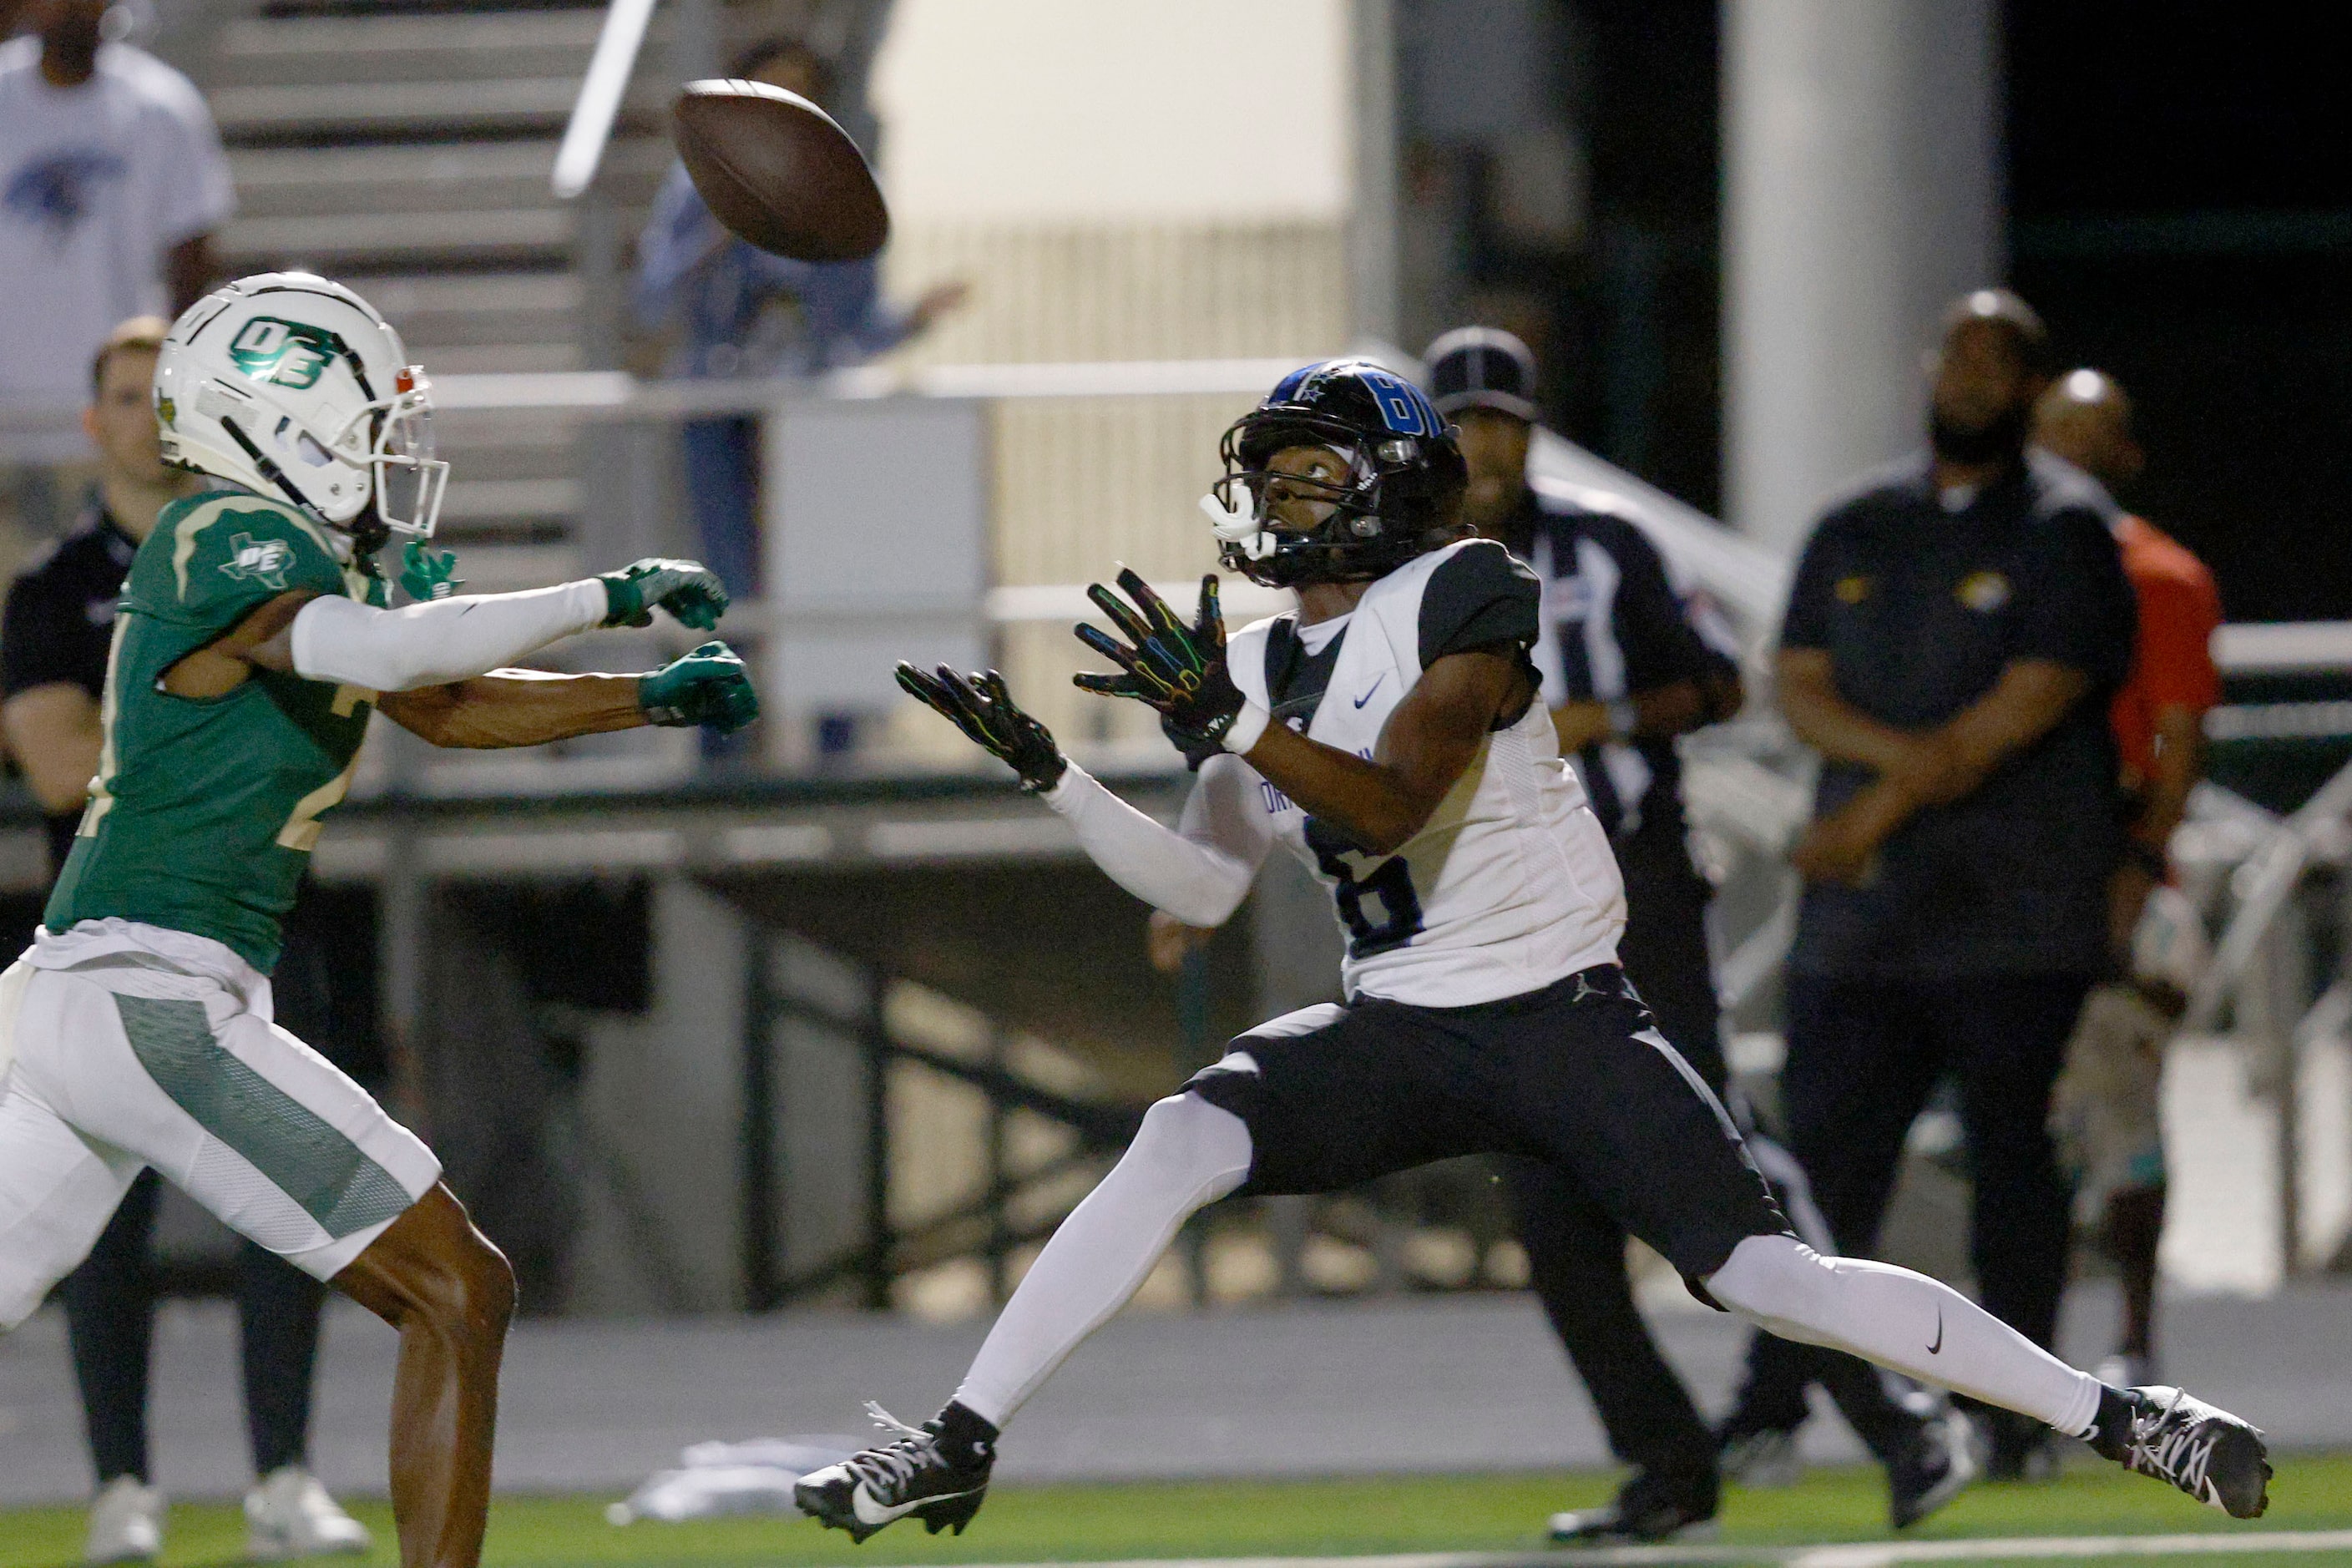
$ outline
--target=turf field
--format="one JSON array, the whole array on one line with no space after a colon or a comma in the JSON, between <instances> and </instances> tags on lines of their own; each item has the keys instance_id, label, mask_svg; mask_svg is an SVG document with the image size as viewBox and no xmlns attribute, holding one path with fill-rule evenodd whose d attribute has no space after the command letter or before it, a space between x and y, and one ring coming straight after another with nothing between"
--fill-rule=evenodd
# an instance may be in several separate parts
<instances>
[{"instance_id":1,"label":"turf field","mask_svg":"<svg viewBox=\"0 0 2352 1568\"><path fill-rule=\"evenodd\" d=\"M1590 1475L1561 1479L1519 1476L1419 1477L1246 1485L1215 1482L1008 1489L994 1496L966 1536L929 1538L908 1523L860 1548L804 1521L759 1519L683 1525L607 1525L604 1498L504 1498L494 1507L486 1562L497 1568L794 1568L799 1565L1346 1555L1540 1550L1539 1523L1550 1510L1606 1500L1611 1480ZM1961 1542L1969 1538L2220 1535L2352 1530L2352 1457L2294 1458L2281 1463L2270 1514L2256 1526L2238 1525L2150 1482L2105 1467L2078 1466L2054 1484L1975 1488L1901 1542L1947 1543L1948 1563L1977 1561ZM1789 1491L1729 1493L1720 1546L1767 1548L1886 1540L1882 1484L1874 1469L1818 1470ZM79 1560L83 1516L74 1508L0 1512L0 1568L64 1568ZM242 1551L242 1520L229 1504L175 1506L165 1565L233 1563ZM2179 1568L2338 1568L2352 1562L2352 1546L2318 1552L2168 1552L2158 1560ZM379 1502L353 1506L379 1537L373 1563L394 1564L388 1510ZM1820 1567L1873 1568L1866 1555L1843 1553ZM2061 1549L2071 1561L2107 1554L2078 1544ZM1780 1552L1755 1560L1788 1561Z\"/></svg>"}]
</instances>

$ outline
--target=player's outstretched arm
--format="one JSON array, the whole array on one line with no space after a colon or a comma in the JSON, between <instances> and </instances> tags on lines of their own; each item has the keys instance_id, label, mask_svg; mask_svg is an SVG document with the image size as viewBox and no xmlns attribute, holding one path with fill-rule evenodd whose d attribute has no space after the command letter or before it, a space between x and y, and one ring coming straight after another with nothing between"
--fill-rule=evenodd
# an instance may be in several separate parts
<instances>
[{"instance_id":1,"label":"player's outstretched arm","mask_svg":"<svg viewBox=\"0 0 2352 1568\"><path fill-rule=\"evenodd\" d=\"M544 589L497 595L449 595L388 610L308 589L290 590L257 606L228 633L180 660L163 676L165 690L187 698L225 696L257 668L381 692L397 692L461 681L503 668L564 637L601 626L647 626L654 607L665 608L690 628L710 630L728 605L717 576L695 563L647 559L614 573Z\"/></svg>"},{"instance_id":2,"label":"player's outstretched arm","mask_svg":"<svg viewBox=\"0 0 2352 1568\"><path fill-rule=\"evenodd\" d=\"M1117 637L1087 624L1076 628L1081 642L1121 666L1118 675L1082 674L1074 679L1085 689L1143 701L1161 712L1164 729L1196 767L1220 752L1234 752L1307 812L1338 828L1370 853L1391 854L1418 832L1468 767L1498 718L1522 711L1534 694L1517 647L1458 652L1437 658L1391 716L1370 761L1305 738L1246 700L1231 678L1215 577L1204 578L1196 618L1189 626L1131 569L1122 569L1117 581L1132 605L1097 584L1088 594L1119 630Z\"/></svg>"},{"instance_id":3,"label":"player's outstretched arm","mask_svg":"<svg viewBox=\"0 0 2352 1568\"><path fill-rule=\"evenodd\" d=\"M563 674L509 668L452 683L382 695L378 707L388 717L436 746L477 749L530 746L581 735L627 730L650 724L672 727L708 725L724 733L741 728L758 717L758 700L741 660L722 644L712 641L657 670L642 675Z\"/></svg>"},{"instance_id":4,"label":"player's outstretched arm","mask_svg":"<svg viewBox=\"0 0 2352 1568\"><path fill-rule=\"evenodd\" d=\"M1255 776L1232 758L1229 771L1205 770L1187 806L1181 831L1171 829L1129 805L1062 755L1046 727L1015 705L1001 676L995 670L966 677L942 665L931 675L901 662L896 673L901 688L953 722L979 745L1013 768L1024 786L1070 822L1087 854L1109 877L1141 900L1196 925L1220 925L1242 900L1272 838L1260 812L1253 818L1247 795Z\"/></svg>"}]
</instances>

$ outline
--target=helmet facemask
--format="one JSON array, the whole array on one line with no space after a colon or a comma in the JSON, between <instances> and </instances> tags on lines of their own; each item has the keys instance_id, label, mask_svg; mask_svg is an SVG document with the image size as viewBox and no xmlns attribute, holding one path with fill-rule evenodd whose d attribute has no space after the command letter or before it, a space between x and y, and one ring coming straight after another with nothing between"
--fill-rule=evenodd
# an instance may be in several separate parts
<instances>
[{"instance_id":1,"label":"helmet facemask","mask_svg":"<svg viewBox=\"0 0 2352 1568\"><path fill-rule=\"evenodd\" d=\"M419 366L403 367L392 398L371 404L356 413L338 438L354 437L362 424L371 434L365 450L373 483L373 498L377 519L389 532L428 540L434 533L449 469L448 462L437 458L428 381Z\"/></svg>"},{"instance_id":2,"label":"helmet facemask","mask_svg":"<svg viewBox=\"0 0 2352 1568\"><path fill-rule=\"evenodd\" d=\"M1418 455L1414 442L1398 437L1367 447L1361 433L1342 421L1289 411L1263 411L1236 421L1221 444L1226 472L1202 503L1220 542L1222 565L1268 586L1293 587L1307 584L1369 581L1383 575L1419 550L1418 530L1399 531L1380 514L1385 469ZM1344 484L1322 480L1269 467L1278 452L1302 447L1321 447L1345 459L1349 474ZM1269 497L1328 507L1328 514L1308 528L1285 527L1272 518Z\"/></svg>"}]
</instances>

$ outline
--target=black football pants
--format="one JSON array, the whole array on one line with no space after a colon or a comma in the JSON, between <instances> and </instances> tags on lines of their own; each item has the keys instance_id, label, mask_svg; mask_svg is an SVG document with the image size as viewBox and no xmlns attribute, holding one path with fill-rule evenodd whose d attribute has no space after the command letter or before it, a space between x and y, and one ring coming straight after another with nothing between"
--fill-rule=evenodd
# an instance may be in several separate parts
<instances>
[{"instance_id":1,"label":"black football pants","mask_svg":"<svg viewBox=\"0 0 2352 1568\"><path fill-rule=\"evenodd\" d=\"M1534 1289L1592 1402L1619 1460L1713 1497L1716 1444L1686 1390L1661 1354L1635 1303L1625 1263L1626 1233L1579 1187L1549 1164L1507 1157L1501 1163ZM1628 918L1619 958L1666 1037L1721 1099L1728 1081L1703 921L1711 890L1692 868L1678 837L1653 851L1639 832L1617 847L1627 888Z\"/></svg>"},{"instance_id":2,"label":"black football pants","mask_svg":"<svg viewBox=\"0 0 2352 1568\"><path fill-rule=\"evenodd\" d=\"M1624 1264L1625 1234L1603 1211L1550 1166L1515 1158L1503 1162L1507 1184L1536 1292L1592 1401L1619 1460L1713 1495L1717 1443L1678 1378L1663 1359L1634 1302ZM1629 907L1620 957L1668 1039L1721 1097L1727 1079L1704 921L1712 889L1690 865L1678 819L1617 845ZM1890 1400L1876 1368L1842 1352L1759 1336L1758 1342L1804 1352L1794 1386L1801 1420L1804 1384L1821 1380L1865 1443L1884 1459L1915 1438L1917 1419ZM1805 1227L1791 1194L1775 1187L1784 1208Z\"/></svg>"},{"instance_id":3,"label":"black football pants","mask_svg":"<svg viewBox=\"0 0 2352 1568\"><path fill-rule=\"evenodd\" d=\"M2052 1345L2069 1261L2070 1203L2046 1131L2050 1093L2089 982L2082 975L1983 975L1903 984L1852 982L1792 973L1788 982L1789 1054L1781 1082L1790 1150L1811 1179L1813 1197L1841 1252L1867 1254L1874 1247L1911 1124L1945 1072L1957 1074L1975 1188L1970 1252L1984 1306L2042 1346ZM1819 1350L1759 1334L1751 1344L1747 1382L1730 1426L1736 1431L1794 1427L1805 1417L1804 1384L1822 1378Z\"/></svg>"},{"instance_id":4,"label":"black football pants","mask_svg":"<svg viewBox=\"0 0 2352 1568\"><path fill-rule=\"evenodd\" d=\"M161 1197L161 1180L152 1169L138 1177L89 1256L59 1287L94 1467L100 1487L122 1475L152 1479L146 1417L154 1293L148 1251ZM249 1241L240 1240L237 1279L245 1405L252 1457L257 1477L306 1459L313 1372L325 1285Z\"/></svg>"}]
</instances>

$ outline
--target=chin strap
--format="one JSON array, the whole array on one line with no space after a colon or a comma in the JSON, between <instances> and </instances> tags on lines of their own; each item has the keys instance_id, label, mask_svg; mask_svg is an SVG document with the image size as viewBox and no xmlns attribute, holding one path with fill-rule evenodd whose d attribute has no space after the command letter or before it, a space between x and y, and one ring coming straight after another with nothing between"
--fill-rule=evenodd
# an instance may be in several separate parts
<instances>
[{"instance_id":1,"label":"chin strap","mask_svg":"<svg viewBox=\"0 0 2352 1568\"><path fill-rule=\"evenodd\" d=\"M277 463L257 447L229 414L222 413L215 416L216 420L254 463L263 477L279 488L292 502L314 521L324 524L327 521Z\"/></svg>"}]
</instances>

